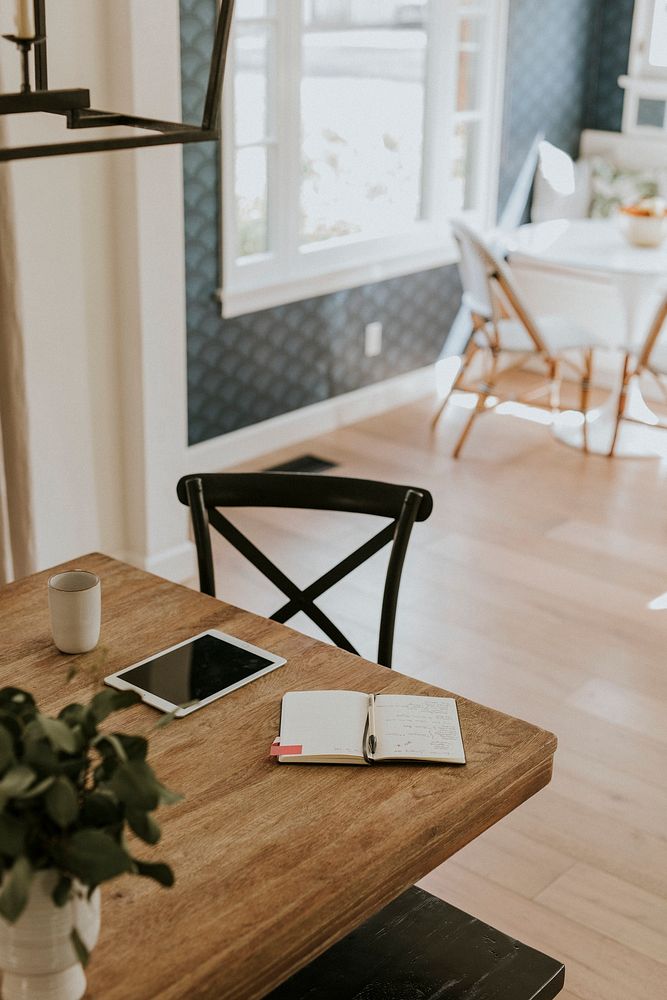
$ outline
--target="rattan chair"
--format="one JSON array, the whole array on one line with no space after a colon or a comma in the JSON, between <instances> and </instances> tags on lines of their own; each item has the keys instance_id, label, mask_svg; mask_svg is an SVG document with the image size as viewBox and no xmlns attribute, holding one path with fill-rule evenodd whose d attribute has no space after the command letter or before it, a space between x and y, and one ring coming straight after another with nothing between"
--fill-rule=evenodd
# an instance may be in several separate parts
<instances>
[{"instance_id":1,"label":"rattan chair","mask_svg":"<svg viewBox=\"0 0 667 1000\"><path fill-rule=\"evenodd\" d=\"M382 603L377 662L391 667L396 612L402 569L414 521L424 521L430 516L433 505L431 494L422 489L373 481L317 475L285 473L222 473L185 476L178 482L177 491L179 500L190 508L198 560L201 592L216 595L210 529L214 528L289 599L270 617L277 622L286 622L302 611L339 647L357 653L356 649L332 621L315 603L316 599L385 546L390 546ZM313 583L303 589L296 585L220 511L228 507L289 508L293 509L335 511L378 516L390 520L380 531Z\"/></svg>"},{"instance_id":2,"label":"rattan chair","mask_svg":"<svg viewBox=\"0 0 667 1000\"><path fill-rule=\"evenodd\" d=\"M665 400L667 401L667 343L659 343L661 333L667 319L667 294L659 305L651 322L647 336L633 363L633 357L629 352L625 352L622 380L615 426L609 453L610 457L614 455L622 422L641 424L645 423L626 414L627 399L633 379L646 375L650 375L659 388ZM660 421L650 426L667 430L667 422Z\"/></svg>"},{"instance_id":3,"label":"rattan chair","mask_svg":"<svg viewBox=\"0 0 667 1000\"><path fill-rule=\"evenodd\" d=\"M580 408L584 416L583 428L584 450L588 451L586 415L591 382L593 351L599 342L595 335L560 316L533 316L520 295L509 268L478 235L461 222L452 222L452 229L460 251L459 267L464 291L464 303L472 314L473 332L457 375L432 420L431 427L434 431L454 390L476 393L477 401L455 446L453 456L458 457L476 419L502 402L512 401L539 405L541 397L547 396L548 402L540 405L553 411L560 411L561 365L566 361L576 373L581 385ZM520 396L505 396L499 388L499 380L508 373L525 367L528 362L537 362L544 372L544 381L533 390ZM472 360L482 352L483 374L467 382ZM582 364L580 368L566 353L580 352ZM490 407L487 401L491 396L495 401Z\"/></svg>"}]
</instances>

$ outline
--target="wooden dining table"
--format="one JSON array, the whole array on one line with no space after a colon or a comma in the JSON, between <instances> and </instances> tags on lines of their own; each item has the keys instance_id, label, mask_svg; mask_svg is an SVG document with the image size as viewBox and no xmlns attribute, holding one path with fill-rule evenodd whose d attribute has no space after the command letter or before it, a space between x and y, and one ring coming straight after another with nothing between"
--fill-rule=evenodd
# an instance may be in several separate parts
<instances>
[{"instance_id":1,"label":"wooden dining table","mask_svg":"<svg viewBox=\"0 0 667 1000\"><path fill-rule=\"evenodd\" d=\"M92 553L56 569L86 568L101 577L103 609L101 640L95 652L76 656L61 655L50 640L46 582L53 569L0 588L0 683L32 691L42 711L53 714L69 703L86 700L98 689L104 676L213 626L285 657L288 664L167 727L155 729L160 713L140 704L110 719L111 728L150 735L149 761L165 784L186 796L180 804L159 810L164 835L158 847L142 849L145 858L170 862L177 878L173 889L162 889L149 880L125 876L103 887L102 932L88 969L89 997L98 1000L253 1000L264 996L548 783L557 741L551 732L456 695L467 758L466 766L402 765L359 767L278 764L268 751L278 731L281 697L288 690L337 689L423 695L450 694L393 670L389 670L281 625L101 555ZM443 633L443 661L448 655Z\"/></svg>"}]
</instances>

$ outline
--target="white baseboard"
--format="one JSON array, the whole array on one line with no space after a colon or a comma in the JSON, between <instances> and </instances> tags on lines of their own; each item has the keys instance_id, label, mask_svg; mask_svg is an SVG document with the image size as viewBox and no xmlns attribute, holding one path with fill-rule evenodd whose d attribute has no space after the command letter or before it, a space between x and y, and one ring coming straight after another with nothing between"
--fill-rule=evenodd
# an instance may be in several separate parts
<instances>
[{"instance_id":1,"label":"white baseboard","mask_svg":"<svg viewBox=\"0 0 667 1000\"><path fill-rule=\"evenodd\" d=\"M119 559L146 571L175 582L181 583L197 577L197 565L196 550L193 542L188 540L179 545L149 557L140 556L131 552L125 552L118 555Z\"/></svg>"},{"instance_id":2,"label":"white baseboard","mask_svg":"<svg viewBox=\"0 0 667 1000\"><path fill-rule=\"evenodd\" d=\"M297 410L190 447L187 453L188 468L183 470L183 474L194 472L214 472L257 458L264 454L286 447L384 412L417 399L435 390L435 365L425 367Z\"/></svg>"}]
</instances>

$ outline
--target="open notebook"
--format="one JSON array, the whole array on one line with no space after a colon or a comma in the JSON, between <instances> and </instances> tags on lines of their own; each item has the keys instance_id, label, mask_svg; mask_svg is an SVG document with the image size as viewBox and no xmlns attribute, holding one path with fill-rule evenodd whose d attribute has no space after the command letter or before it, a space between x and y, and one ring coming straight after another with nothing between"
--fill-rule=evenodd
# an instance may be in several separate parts
<instances>
[{"instance_id":1,"label":"open notebook","mask_svg":"<svg viewBox=\"0 0 667 1000\"><path fill-rule=\"evenodd\" d=\"M465 764L465 756L455 699L445 697L376 695L350 691L309 691L286 693L282 701L280 736L271 748L271 754L283 763L313 763L368 764L378 761L424 761Z\"/></svg>"}]
</instances>

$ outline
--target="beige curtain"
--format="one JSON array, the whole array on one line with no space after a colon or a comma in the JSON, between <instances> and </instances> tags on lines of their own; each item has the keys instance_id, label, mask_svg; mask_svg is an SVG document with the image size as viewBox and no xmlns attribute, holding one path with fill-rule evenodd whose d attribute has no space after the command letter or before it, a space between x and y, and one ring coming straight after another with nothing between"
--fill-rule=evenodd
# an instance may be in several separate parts
<instances>
[{"instance_id":1,"label":"beige curtain","mask_svg":"<svg viewBox=\"0 0 667 1000\"><path fill-rule=\"evenodd\" d=\"M16 271L13 210L8 164L0 164L0 583L28 574L34 570L34 560L28 451L28 430L22 335L16 292ZM0 148L6 145L2 119L0 115Z\"/></svg>"}]
</instances>

